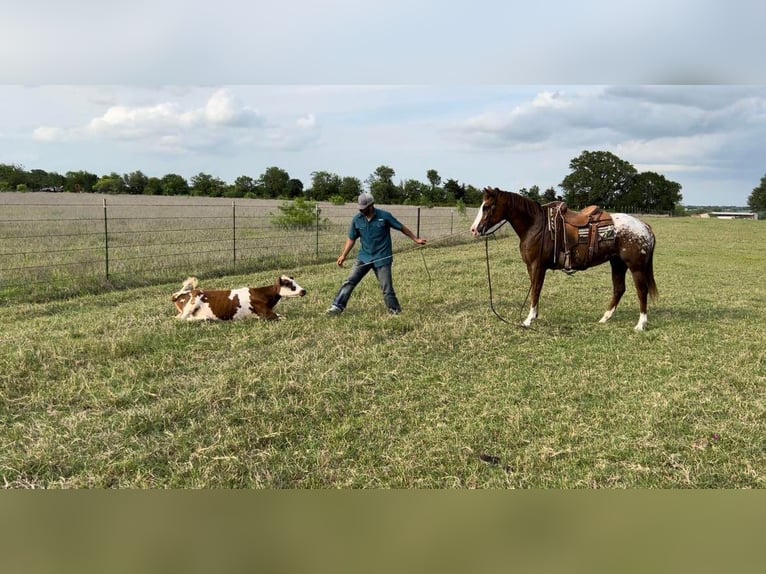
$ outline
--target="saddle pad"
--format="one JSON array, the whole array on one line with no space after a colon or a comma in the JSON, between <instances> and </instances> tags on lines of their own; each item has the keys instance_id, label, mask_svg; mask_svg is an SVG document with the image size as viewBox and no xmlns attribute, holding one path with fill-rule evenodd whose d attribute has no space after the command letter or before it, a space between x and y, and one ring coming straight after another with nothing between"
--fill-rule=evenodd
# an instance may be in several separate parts
<instances>
[{"instance_id":1,"label":"saddle pad","mask_svg":"<svg viewBox=\"0 0 766 574\"><path fill-rule=\"evenodd\" d=\"M609 224L604 226L599 227L598 230L599 240L613 239L615 232L615 228L613 224ZM581 241L587 241L589 237L590 231L590 226L585 226L587 227L578 228L578 236Z\"/></svg>"}]
</instances>

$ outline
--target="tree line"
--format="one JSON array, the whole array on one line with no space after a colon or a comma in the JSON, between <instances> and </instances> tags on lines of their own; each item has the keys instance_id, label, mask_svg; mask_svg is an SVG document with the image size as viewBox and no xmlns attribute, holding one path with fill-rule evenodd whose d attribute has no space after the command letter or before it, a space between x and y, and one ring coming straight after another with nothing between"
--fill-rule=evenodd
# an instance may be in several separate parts
<instances>
[{"instance_id":1,"label":"tree line","mask_svg":"<svg viewBox=\"0 0 766 574\"><path fill-rule=\"evenodd\" d=\"M123 174L112 173L101 176L85 171L70 171L63 175L38 169L27 171L22 166L0 164L0 191L58 191L90 193L283 199L303 198L315 201L353 202L365 188L371 192L378 203L433 206L480 205L482 189L450 178L444 182L436 169L426 170L426 183L412 178L395 182L395 169L382 164L362 182L359 178L322 171L312 172L309 187L304 187L303 181L291 177L285 169L272 165L256 178L246 175L239 176L230 184L211 174L199 173L188 180L180 175L171 173L160 177L150 177L139 171ZM558 186L563 191L559 194L552 186L543 191L536 185L516 191L541 203L562 200L574 208L595 204L607 209L642 211L673 211L680 207L682 186L655 172L638 172L635 167L610 152L600 151L585 151L570 161L570 172Z\"/></svg>"},{"instance_id":2,"label":"tree line","mask_svg":"<svg viewBox=\"0 0 766 574\"><path fill-rule=\"evenodd\" d=\"M752 192L748 198L748 207L753 211L759 213L759 218L766 219L766 174L761 178L759 186L753 189Z\"/></svg>"}]
</instances>

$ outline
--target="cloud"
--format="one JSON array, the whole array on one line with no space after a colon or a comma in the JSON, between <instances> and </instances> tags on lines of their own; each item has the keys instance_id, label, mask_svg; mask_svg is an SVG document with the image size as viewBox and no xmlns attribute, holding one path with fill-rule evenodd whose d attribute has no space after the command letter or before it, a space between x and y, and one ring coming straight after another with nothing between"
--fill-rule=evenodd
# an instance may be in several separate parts
<instances>
[{"instance_id":1,"label":"cloud","mask_svg":"<svg viewBox=\"0 0 766 574\"><path fill-rule=\"evenodd\" d=\"M177 133L191 129L224 127L243 128L262 125L265 121L254 110L241 104L225 90L221 89L211 95L204 107L184 111L178 103L168 102L142 107L112 106L101 116L93 119L85 129L85 133L120 139L134 139L168 135L168 131Z\"/></svg>"},{"instance_id":2,"label":"cloud","mask_svg":"<svg viewBox=\"0 0 766 574\"><path fill-rule=\"evenodd\" d=\"M685 87L646 86L564 91L544 91L510 109L502 110L493 109L470 117L449 127L449 131L470 148L521 151L533 149L570 147L577 148L595 147L623 154L628 161L650 165L677 165L678 169L695 170L703 169L734 140L754 131L766 137L766 91L760 88L715 86Z\"/></svg>"},{"instance_id":3,"label":"cloud","mask_svg":"<svg viewBox=\"0 0 766 574\"><path fill-rule=\"evenodd\" d=\"M296 121L296 125L300 128L311 129L316 126L316 118L314 114L308 114L300 118Z\"/></svg>"},{"instance_id":4,"label":"cloud","mask_svg":"<svg viewBox=\"0 0 766 574\"><path fill-rule=\"evenodd\" d=\"M215 92L208 101L204 110L204 118L202 123L215 126L216 125L238 127L246 127L261 124L262 120L256 111L246 106L242 106L227 90L222 89Z\"/></svg>"},{"instance_id":5,"label":"cloud","mask_svg":"<svg viewBox=\"0 0 766 574\"><path fill-rule=\"evenodd\" d=\"M283 120L269 120L252 107L242 104L228 89L219 89L210 95L202 106L186 107L175 101L168 101L147 105L111 105L104 113L89 120L86 124L70 128L44 126L33 129L33 138L40 142L57 142L106 140L138 143L157 151L177 154L189 151L243 144L280 149L297 149L318 139L318 123L314 114L306 114L292 121Z\"/></svg>"},{"instance_id":6,"label":"cloud","mask_svg":"<svg viewBox=\"0 0 766 574\"><path fill-rule=\"evenodd\" d=\"M42 142L48 142L65 141L67 132L61 129L52 127L38 127L33 132L33 139Z\"/></svg>"},{"instance_id":7,"label":"cloud","mask_svg":"<svg viewBox=\"0 0 766 574\"><path fill-rule=\"evenodd\" d=\"M619 156L629 158L639 171L670 172L693 172L712 171L714 162L704 159L715 157L718 152L725 145L726 137L721 134L708 134L685 137L666 137L649 140L628 140L615 146L614 153Z\"/></svg>"},{"instance_id":8,"label":"cloud","mask_svg":"<svg viewBox=\"0 0 766 574\"><path fill-rule=\"evenodd\" d=\"M583 99L577 96L569 96L559 91L553 92L545 91L537 94L530 100L504 110L491 110L469 118L448 128L467 143L472 146L494 148L507 148L520 151L536 147L553 139L564 131L576 126L588 127L583 118L587 117L583 112Z\"/></svg>"}]
</instances>

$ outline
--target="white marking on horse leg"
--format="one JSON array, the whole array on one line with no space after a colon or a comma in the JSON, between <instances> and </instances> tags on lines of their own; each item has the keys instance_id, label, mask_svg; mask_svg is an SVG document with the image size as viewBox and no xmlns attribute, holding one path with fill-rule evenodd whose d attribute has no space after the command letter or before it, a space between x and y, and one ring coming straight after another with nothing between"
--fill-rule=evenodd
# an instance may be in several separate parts
<instances>
[{"instance_id":1,"label":"white marking on horse leg","mask_svg":"<svg viewBox=\"0 0 766 574\"><path fill-rule=\"evenodd\" d=\"M521 324L525 327L530 327L533 320L537 319L537 307L535 306L531 307L528 315L524 322Z\"/></svg>"},{"instance_id":2,"label":"white marking on horse leg","mask_svg":"<svg viewBox=\"0 0 766 574\"><path fill-rule=\"evenodd\" d=\"M639 332L644 331L646 327L648 322L648 318L646 313L640 313L639 321L638 322L634 329Z\"/></svg>"},{"instance_id":3,"label":"white marking on horse leg","mask_svg":"<svg viewBox=\"0 0 766 574\"><path fill-rule=\"evenodd\" d=\"M606 311L602 317L599 321L599 323L606 323L613 315L616 309L616 307L612 307Z\"/></svg>"}]
</instances>

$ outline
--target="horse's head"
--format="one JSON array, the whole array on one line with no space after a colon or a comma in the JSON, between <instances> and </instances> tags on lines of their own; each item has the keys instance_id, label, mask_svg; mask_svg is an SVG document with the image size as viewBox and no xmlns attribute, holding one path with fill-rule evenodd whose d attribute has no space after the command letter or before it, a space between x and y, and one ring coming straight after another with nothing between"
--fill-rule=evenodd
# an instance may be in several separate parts
<instances>
[{"instance_id":1,"label":"horse's head","mask_svg":"<svg viewBox=\"0 0 766 574\"><path fill-rule=\"evenodd\" d=\"M474 237L488 235L493 233L503 225L506 220L502 209L497 208L498 195L501 191L497 188L486 187L484 190L483 199L475 219L471 227L471 232Z\"/></svg>"}]
</instances>

